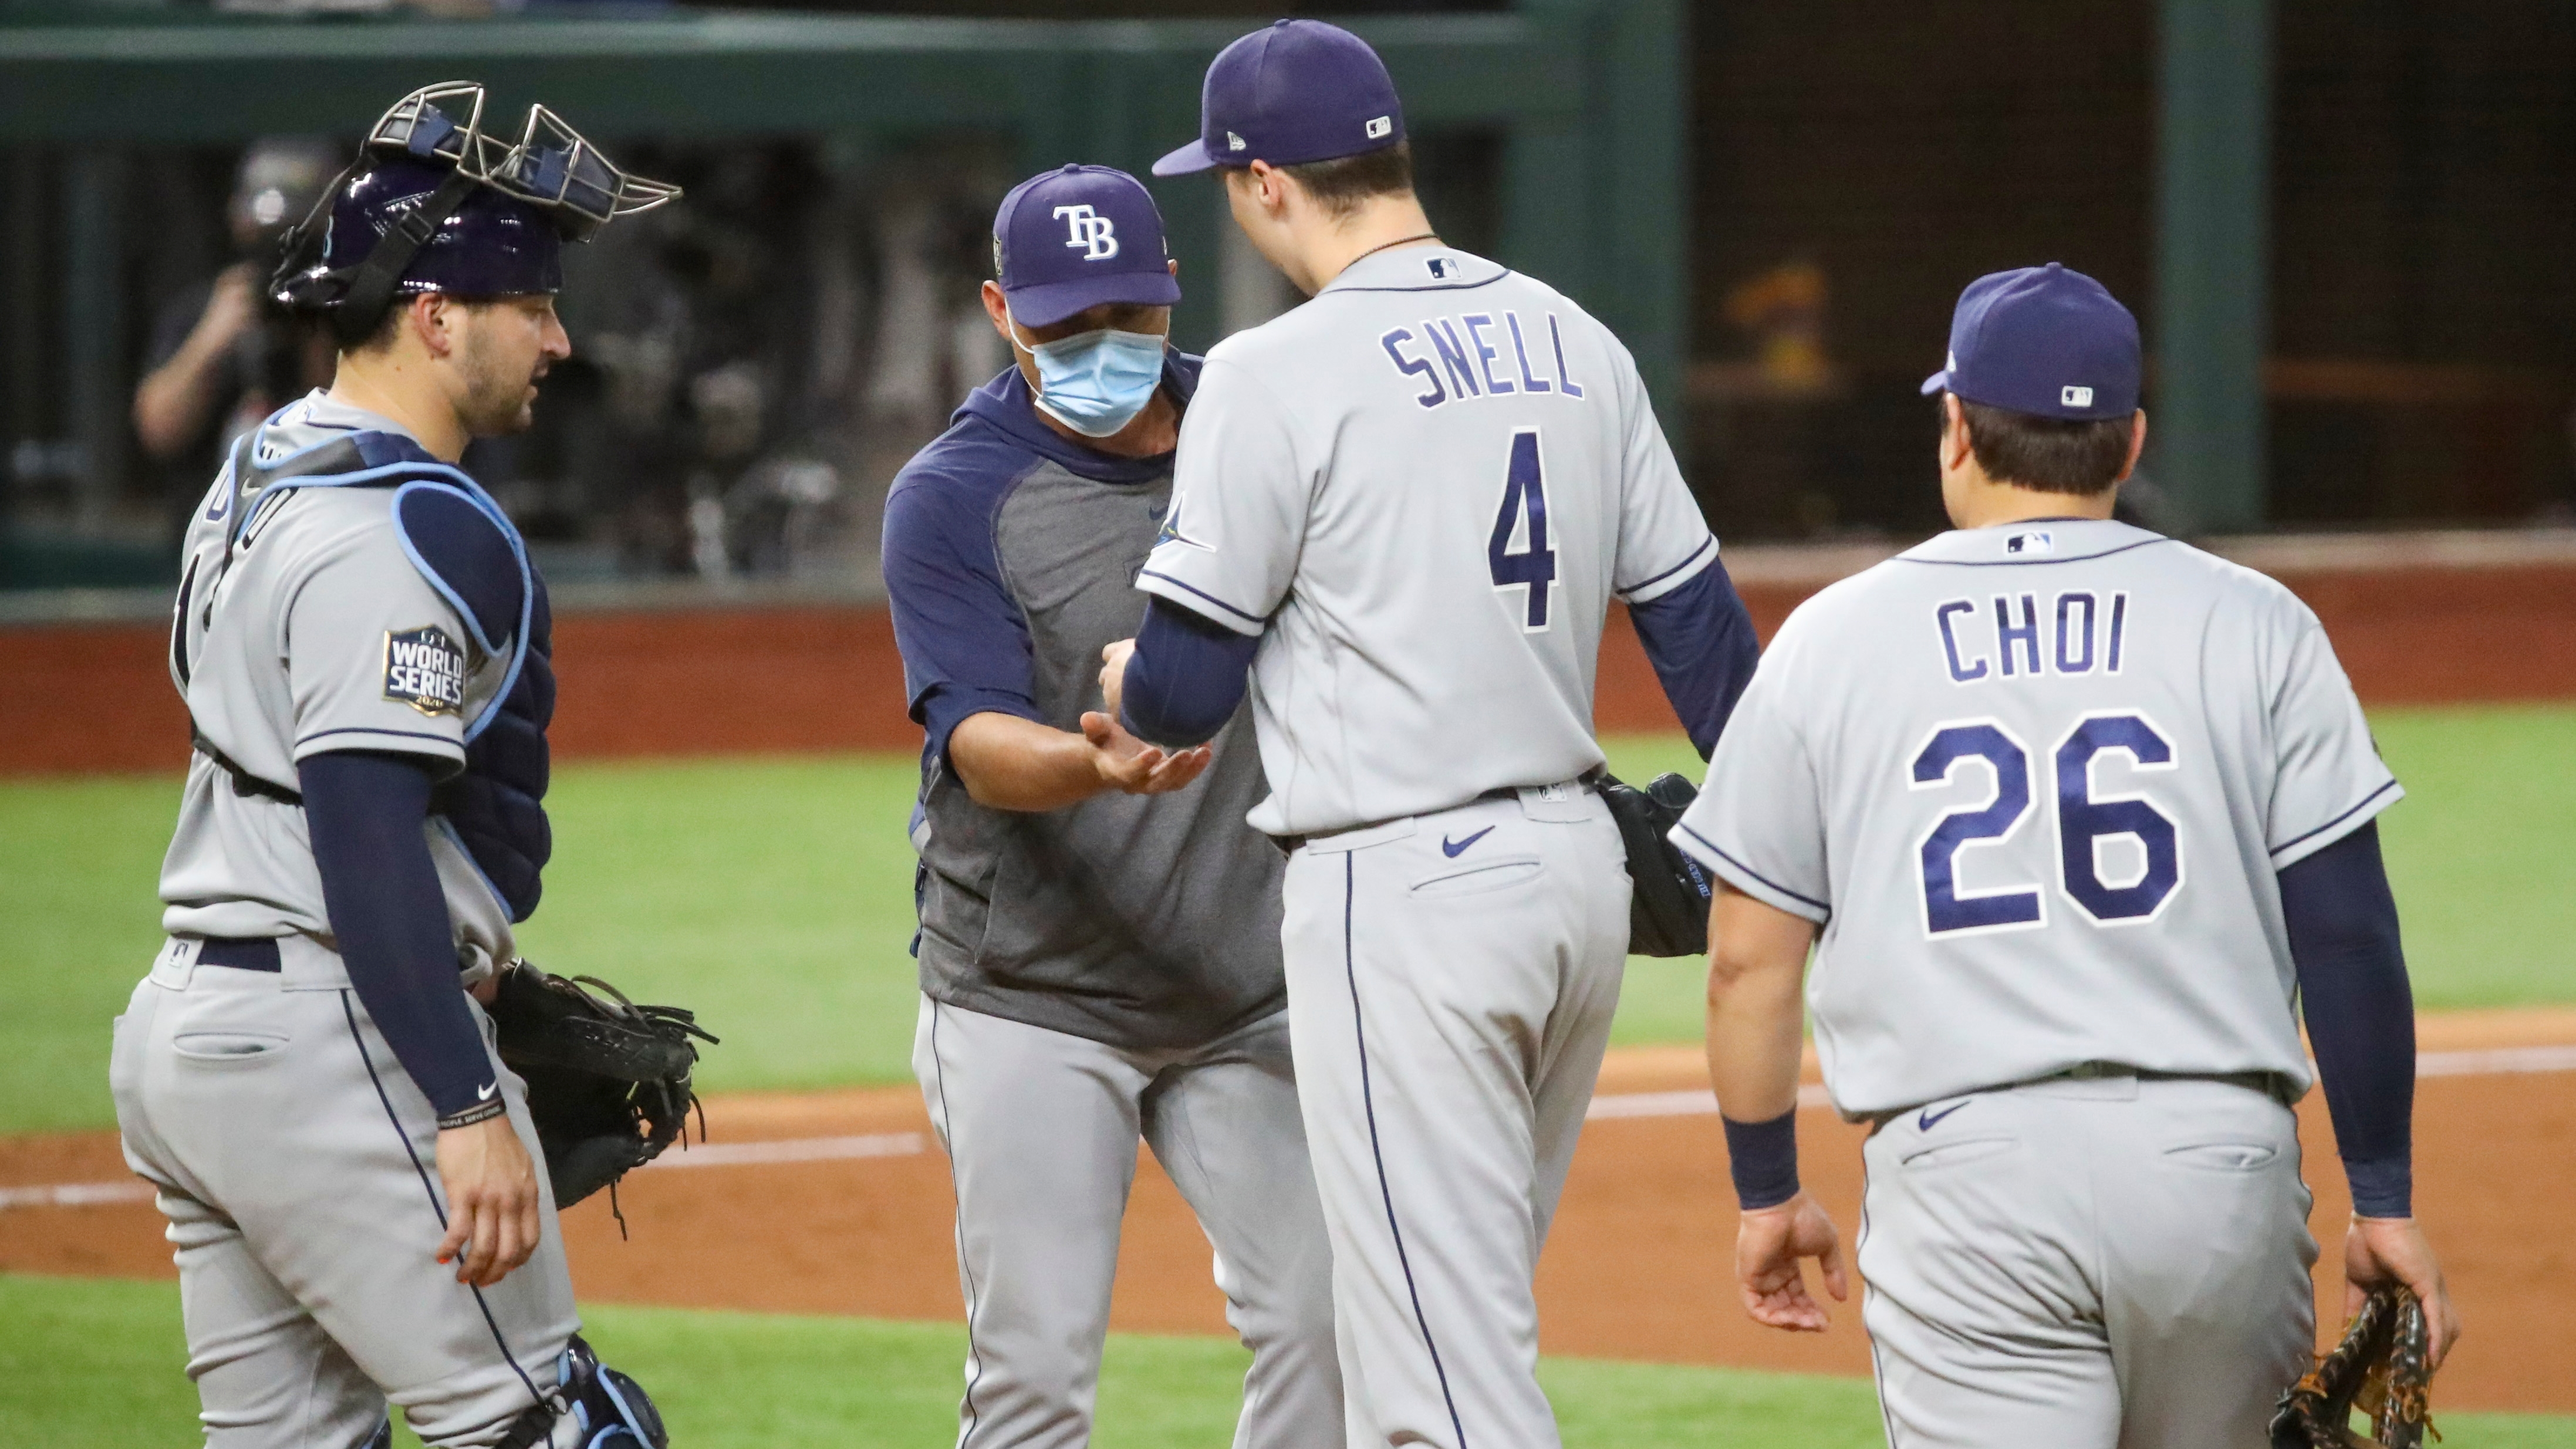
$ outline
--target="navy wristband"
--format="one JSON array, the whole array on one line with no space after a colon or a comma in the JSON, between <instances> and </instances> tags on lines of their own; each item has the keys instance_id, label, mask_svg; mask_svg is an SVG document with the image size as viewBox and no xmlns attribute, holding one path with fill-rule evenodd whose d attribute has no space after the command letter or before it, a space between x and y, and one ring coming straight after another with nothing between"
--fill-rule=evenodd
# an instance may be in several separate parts
<instances>
[{"instance_id":1,"label":"navy wristband","mask_svg":"<svg viewBox=\"0 0 2576 1449\"><path fill-rule=\"evenodd\" d=\"M1800 1190L1797 1168L1795 1108L1774 1119L1750 1124L1722 1117L1730 1160L1730 1171L1742 1211L1754 1211L1781 1205L1796 1197Z\"/></svg>"}]
</instances>

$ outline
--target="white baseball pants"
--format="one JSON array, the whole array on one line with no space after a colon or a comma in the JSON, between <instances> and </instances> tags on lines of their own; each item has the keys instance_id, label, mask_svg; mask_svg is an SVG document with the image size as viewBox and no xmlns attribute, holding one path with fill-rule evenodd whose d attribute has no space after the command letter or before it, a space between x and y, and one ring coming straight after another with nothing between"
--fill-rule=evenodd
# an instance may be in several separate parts
<instances>
[{"instance_id":1,"label":"white baseball pants","mask_svg":"<svg viewBox=\"0 0 2576 1449\"><path fill-rule=\"evenodd\" d=\"M1630 888L1620 836L1597 795L1560 785L1307 842L1293 854L1286 878L1283 934L1299 1092L1334 1255L1334 1299L1351 1449L1398 1445L1466 1449L1546 1449L1560 1443L1551 1409L1535 1379L1539 1335L1532 1279L1604 1054L1626 957Z\"/></svg>"},{"instance_id":2,"label":"white baseball pants","mask_svg":"<svg viewBox=\"0 0 2576 1449\"><path fill-rule=\"evenodd\" d=\"M2223 1081L2114 1078L2048 1081L1945 1100L1886 1121L1864 1146L1868 1183L1856 1261L1867 1286L1865 1310L1891 1449L2262 1449L2275 1399L2309 1365L2314 1329L2309 1270L2315 1259L2294 1114L2268 1095Z\"/></svg>"},{"instance_id":3,"label":"white baseball pants","mask_svg":"<svg viewBox=\"0 0 2576 1449\"><path fill-rule=\"evenodd\" d=\"M957 1244L970 1341L958 1442L960 1449L1079 1449L1089 1441L1120 1235L1142 1136L1193 1210L1215 1249L1215 1280L1228 1299L1227 1318L1253 1356L1234 1442L1238 1449L1339 1449L1340 1378L1333 1351L1330 1260L1299 1119L1284 1013L1273 1013L1199 1049L1129 1050L923 998L913 1058L932 1122L951 1160L958 1203Z\"/></svg>"},{"instance_id":4,"label":"white baseball pants","mask_svg":"<svg viewBox=\"0 0 2576 1449\"><path fill-rule=\"evenodd\" d=\"M488 1446L555 1384L558 1358L578 1323L550 1187L541 1212L543 1237L534 1257L495 1286L475 1291L432 1258L445 1230L435 1160L436 1116L358 1002L336 954L302 936L281 939L281 973L196 965L196 941L170 940L115 1025L111 1080L128 1165L156 1186L179 1271L184 1322L208 1449L358 1449L384 1421L390 1400L430 1446ZM517 1075L498 1072L509 1115L544 1182L543 1159Z\"/></svg>"}]
</instances>

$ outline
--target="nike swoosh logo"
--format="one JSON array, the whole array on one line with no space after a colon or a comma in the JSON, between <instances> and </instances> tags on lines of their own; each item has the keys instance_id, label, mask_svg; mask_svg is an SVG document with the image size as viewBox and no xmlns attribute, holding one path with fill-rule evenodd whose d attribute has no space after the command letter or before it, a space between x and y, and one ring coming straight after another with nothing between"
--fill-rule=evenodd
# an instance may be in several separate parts
<instances>
[{"instance_id":1,"label":"nike swoosh logo","mask_svg":"<svg viewBox=\"0 0 2576 1449\"><path fill-rule=\"evenodd\" d=\"M1918 1117L1918 1129L1926 1131L1970 1103L1963 1101L1954 1104L1936 1114L1927 1107Z\"/></svg>"},{"instance_id":2,"label":"nike swoosh logo","mask_svg":"<svg viewBox=\"0 0 2576 1449\"><path fill-rule=\"evenodd\" d=\"M1473 833L1463 840L1453 842L1444 836L1442 846L1445 856L1455 859L1496 827L1489 826Z\"/></svg>"},{"instance_id":3,"label":"nike swoosh logo","mask_svg":"<svg viewBox=\"0 0 2576 1449\"><path fill-rule=\"evenodd\" d=\"M497 1081L486 1085L477 1092L477 1102L490 1100L497 1090Z\"/></svg>"}]
</instances>

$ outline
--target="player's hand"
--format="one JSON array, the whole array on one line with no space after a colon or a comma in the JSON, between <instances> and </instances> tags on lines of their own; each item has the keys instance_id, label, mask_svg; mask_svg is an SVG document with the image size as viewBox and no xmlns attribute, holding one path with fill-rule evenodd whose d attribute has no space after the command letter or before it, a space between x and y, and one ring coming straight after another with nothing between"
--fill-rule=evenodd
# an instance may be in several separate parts
<instances>
[{"instance_id":1,"label":"player's hand","mask_svg":"<svg viewBox=\"0 0 2576 1449\"><path fill-rule=\"evenodd\" d=\"M2425 1310L2428 1341L2429 1367L2439 1367L2461 1332L2461 1323L2437 1260L2414 1219L2353 1218L2345 1243L2346 1317L2358 1311L2371 1290L2400 1285L2413 1290Z\"/></svg>"},{"instance_id":2,"label":"player's hand","mask_svg":"<svg viewBox=\"0 0 2576 1449\"><path fill-rule=\"evenodd\" d=\"M1203 745L1169 753L1142 741L1121 727L1111 714L1092 712L1082 715L1081 723L1086 740L1092 745L1094 766L1105 784L1129 794L1150 795L1179 791L1195 781L1212 760L1212 747Z\"/></svg>"},{"instance_id":3,"label":"player's hand","mask_svg":"<svg viewBox=\"0 0 2576 1449\"><path fill-rule=\"evenodd\" d=\"M251 264L241 263L226 269L214 280L207 304L186 342L202 352L215 353L228 347L257 322L259 305L258 280Z\"/></svg>"},{"instance_id":4,"label":"player's hand","mask_svg":"<svg viewBox=\"0 0 2576 1449\"><path fill-rule=\"evenodd\" d=\"M438 1263L456 1262L458 1282L487 1288L529 1260L539 1243L542 1200L534 1166L507 1113L467 1126L440 1130L434 1151L448 1210L448 1229L435 1254Z\"/></svg>"},{"instance_id":5,"label":"player's hand","mask_svg":"<svg viewBox=\"0 0 2576 1449\"><path fill-rule=\"evenodd\" d=\"M1103 648L1104 667L1099 678L1104 700L1104 711L1113 721L1120 717L1123 700L1123 682L1128 663L1135 650L1135 640L1131 638L1113 642Z\"/></svg>"},{"instance_id":6,"label":"player's hand","mask_svg":"<svg viewBox=\"0 0 2576 1449\"><path fill-rule=\"evenodd\" d=\"M1818 1258L1824 1287L1836 1302L1848 1300L1848 1286L1837 1229L1823 1208L1803 1192L1785 1204L1741 1214L1736 1251L1736 1270L1744 1308L1757 1323L1790 1331L1823 1332L1831 1320L1828 1310L1810 1295L1800 1262L1805 1258Z\"/></svg>"}]
</instances>

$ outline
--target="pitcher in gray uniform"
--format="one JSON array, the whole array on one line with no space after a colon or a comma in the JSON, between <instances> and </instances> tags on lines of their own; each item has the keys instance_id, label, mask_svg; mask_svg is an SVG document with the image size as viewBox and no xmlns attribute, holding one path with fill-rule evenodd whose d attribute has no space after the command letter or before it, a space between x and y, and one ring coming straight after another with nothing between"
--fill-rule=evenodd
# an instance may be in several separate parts
<instances>
[{"instance_id":1,"label":"pitcher in gray uniform","mask_svg":"<svg viewBox=\"0 0 2576 1449\"><path fill-rule=\"evenodd\" d=\"M1248 1449L1341 1444L1327 1246L1304 1146L1289 1055L1279 948L1279 852L1242 822L1263 784L1248 718L1239 718L1209 746L1166 753L1141 744L1102 712L1096 677L1102 647L1133 632L1143 606L1131 587L1170 503L1173 443L1201 364L1165 343L1178 287L1152 199L1134 178L1105 167L1070 166L1029 179L1004 199L993 226L997 277L982 293L1015 363L967 399L952 427L899 474L887 506L883 563L914 716L927 732L918 812L921 1003L914 1067L956 1176L958 1251L970 1340L958 1443L968 1449L1087 1443L1119 1234L1142 1135L1212 1239L1230 1320L1253 1354L1235 1443Z\"/></svg>"},{"instance_id":2,"label":"pitcher in gray uniform","mask_svg":"<svg viewBox=\"0 0 2576 1449\"><path fill-rule=\"evenodd\" d=\"M2424 1299L2437 1362L2459 1325L2411 1206L2412 1004L2374 818L2401 797L2315 615L2275 581L2110 516L2145 436L2138 327L2094 280L2054 264L1983 277L1959 301L1947 367L1925 385L1941 397L1943 496L1957 528L1818 594L1774 638L1675 840L1718 875L1707 1044L1742 1209L1736 1261L1748 1312L1782 1329L1821 1328L1799 1261L1818 1257L1833 1296L1846 1292L1835 1228L1797 1183L1794 1128L1802 972L1826 1088L1844 1115L1873 1123L1859 1261L1888 1435L1894 1447L2038 1445L2136 1449L2258 1449L2273 1402L2310 1363L2314 1256L2292 1103L2321 1075L2357 1213L2343 1244L2349 1292L2401 1282ZM2302 1005L2318 1061L2313 1072L2298 1031Z\"/></svg>"},{"instance_id":3,"label":"pitcher in gray uniform","mask_svg":"<svg viewBox=\"0 0 2576 1449\"><path fill-rule=\"evenodd\" d=\"M1289 850L1282 933L1298 1086L1334 1251L1335 1299L1350 1444L1542 1449L1558 1436L1538 1380L1534 1274L1609 1036L1629 940L1630 890L1619 831L1592 785L1605 761L1591 728L1595 663L1613 595L1623 599L1694 743L1710 747L1754 662L1753 634L1628 353L1608 328L1545 283L1441 243L1415 194L1400 102L1381 60L1354 34L1311 20L1290 20L1237 40L1209 67L1200 137L1157 163L1159 172L1219 170L1238 225L1311 301L1216 345L1181 433L1174 510L1137 584L1152 596L1136 642L1107 656L1104 691L1143 739L1186 745L1238 720L1248 681L1268 788L1248 818Z\"/></svg>"},{"instance_id":4,"label":"pitcher in gray uniform","mask_svg":"<svg viewBox=\"0 0 2576 1449\"><path fill-rule=\"evenodd\" d=\"M111 1077L127 1162L156 1187L179 1272L192 1376L212 1449L354 1449L391 1443L390 1402L429 1446L661 1449L667 1438L643 1392L581 1341L554 1207L520 1079L501 1065L480 1000L517 958L512 927L534 911L551 842L543 806L553 689L546 594L507 515L456 463L471 438L525 428L539 377L570 350L553 310L562 242L675 193L625 176L539 107L517 146L481 134L481 88L454 84L413 94L388 112L316 210L275 284L280 302L325 314L340 344L335 381L240 438L190 526L169 651L197 743L160 884L168 941L115 1027Z\"/></svg>"}]
</instances>

